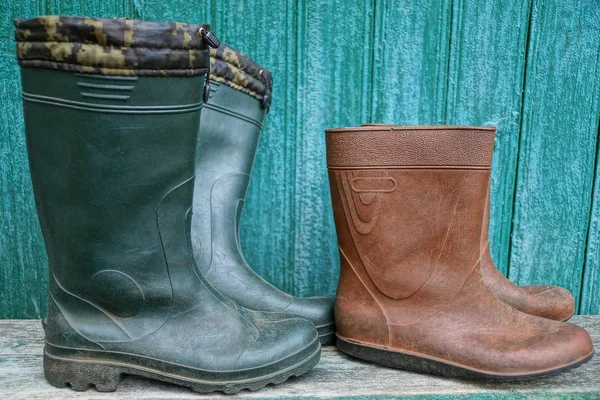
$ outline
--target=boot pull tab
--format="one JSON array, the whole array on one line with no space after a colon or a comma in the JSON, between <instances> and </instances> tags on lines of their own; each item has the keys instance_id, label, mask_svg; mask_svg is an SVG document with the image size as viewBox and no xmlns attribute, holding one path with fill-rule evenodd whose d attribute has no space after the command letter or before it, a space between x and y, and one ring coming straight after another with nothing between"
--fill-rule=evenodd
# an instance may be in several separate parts
<instances>
[{"instance_id":1,"label":"boot pull tab","mask_svg":"<svg viewBox=\"0 0 600 400\"><path fill-rule=\"evenodd\" d=\"M220 43L219 39L212 32L200 27L198 30L198 35L204 39L210 47L215 48L215 49L219 47ZM203 102L207 102L209 98L210 90L210 81L209 83L210 75L210 67L206 73L205 77L205 81L203 89Z\"/></svg>"},{"instance_id":2,"label":"boot pull tab","mask_svg":"<svg viewBox=\"0 0 600 400\"><path fill-rule=\"evenodd\" d=\"M202 27L201 26L198 30L198 34L207 42L209 46L216 49L220 46L220 41L212 32L207 30Z\"/></svg>"}]
</instances>

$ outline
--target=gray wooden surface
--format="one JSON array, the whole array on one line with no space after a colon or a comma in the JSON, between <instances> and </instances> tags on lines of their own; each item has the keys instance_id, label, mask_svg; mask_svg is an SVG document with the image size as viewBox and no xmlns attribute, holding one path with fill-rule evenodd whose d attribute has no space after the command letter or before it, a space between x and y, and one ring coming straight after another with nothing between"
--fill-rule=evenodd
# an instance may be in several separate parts
<instances>
[{"instance_id":1,"label":"gray wooden surface","mask_svg":"<svg viewBox=\"0 0 600 400\"><path fill-rule=\"evenodd\" d=\"M321 360L313 370L302 377L293 379L281 385L268 387L258 392L243 391L236 396L218 395L198 395L184 388L129 376L123 377L117 393L99 393L92 389L85 392L75 392L67 388L57 389L48 384L43 376L42 363L43 333L40 322L36 320L0 320L0 399L25 399L89 398L98 399L135 398L150 399L233 398L381 398L416 397L430 399L453 398L515 399L520 398L586 398L600 399L600 355L581 367L554 377L528 382L505 384L461 381L418 374L382 367L355 360L342 354L332 347L324 348ZM574 316L571 321L588 329L595 343L596 351L600 351L600 316Z\"/></svg>"}]
</instances>

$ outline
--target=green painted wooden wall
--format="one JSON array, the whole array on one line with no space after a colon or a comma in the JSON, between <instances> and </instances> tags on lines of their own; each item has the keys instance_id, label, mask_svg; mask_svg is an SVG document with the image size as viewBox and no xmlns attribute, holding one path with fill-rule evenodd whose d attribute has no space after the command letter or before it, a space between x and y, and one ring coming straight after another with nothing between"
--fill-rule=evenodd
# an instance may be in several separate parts
<instances>
[{"instance_id":1,"label":"green painted wooden wall","mask_svg":"<svg viewBox=\"0 0 600 400\"><path fill-rule=\"evenodd\" d=\"M406 124L456 124L493 125L498 127L493 167L492 222L493 257L501 270L518 283L547 283L565 286L575 294L580 313L600 313L600 182L598 148L600 109L600 5L597 0L335 0L331 1L153 0L5 0L0 9L0 318L36 318L44 315L46 303L47 263L34 206L25 149L20 94L19 71L15 60L11 18L50 14L61 14L210 23L222 41L242 50L272 70L275 82L274 101L261 142L242 222L242 246L255 269L275 285L297 295L333 294L337 283L338 259L325 165L324 128L360 124L367 121Z\"/></svg>"}]
</instances>

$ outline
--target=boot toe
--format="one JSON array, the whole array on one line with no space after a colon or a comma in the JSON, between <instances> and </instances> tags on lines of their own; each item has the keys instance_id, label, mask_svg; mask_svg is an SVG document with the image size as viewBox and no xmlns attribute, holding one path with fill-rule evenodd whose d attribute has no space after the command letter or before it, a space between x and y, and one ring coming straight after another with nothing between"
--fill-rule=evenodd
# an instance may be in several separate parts
<instances>
[{"instance_id":1,"label":"boot toe","mask_svg":"<svg viewBox=\"0 0 600 400\"><path fill-rule=\"evenodd\" d=\"M566 289L558 286L540 285L531 285L529 286L522 286L522 289L528 294L540 300L544 307L540 307L540 308L536 315L546 318L562 321L566 321L573 315L575 306L575 300L571 293Z\"/></svg>"},{"instance_id":2,"label":"boot toe","mask_svg":"<svg viewBox=\"0 0 600 400\"><path fill-rule=\"evenodd\" d=\"M557 350L556 359L560 359L559 353L561 354L564 360L564 364L573 364L586 359L595 353L593 343L589 334L585 329L576 325L567 323L561 323L562 328L556 335L556 341L560 343L560 344L556 346Z\"/></svg>"},{"instance_id":3,"label":"boot toe","mask_svg":"<svg viewBox=\"0 0 600 400\"><path fill-rule=\"evenodd\" d=\"M562 325L547 337L545 341L540 341L538 345L531 348L540 354L539 358L532 358L532 363L531 367L543 372L550 374L555 373L572 368L589 359L594 353L594 348L589 333L583 328L572 324L560 323Z\"/></svg>"},{"instance_id":4,"label":"boot toe","mask_svg":"<svg viewBox=\"0 0 600 400\"><path fill-rule=\"evenodd\" d=\"M309 320L294 315L279 313L261 313L255 312L255 325L259 331L259 338L241 354L235 366L239 369L250 369L255 370L260 369L262 374L279 371L299 365L318 356L320 346L318 334L314 326Z\"/></svg>"},{"instance_id":5,"label":"boot toe","mask_svg":"<svg viewBox=\"0 0 600 400\"><path fill-rule=\"evenodd\" d=\"M485 341L481 341L482 337L472 336L470 342L472 346L468 351L471 365L477 365L476 369L482 372L500 377L528 377L550 375L572 368L583 362L593 355L594 349L590 336L586 330L573 324L564 323L522 314L523 320L529 322L529 326L521 326L522 330L516 333L507 333L500 335L492 334L494 345L490 346L490 336Z\"/></svg>"}]
</instances>

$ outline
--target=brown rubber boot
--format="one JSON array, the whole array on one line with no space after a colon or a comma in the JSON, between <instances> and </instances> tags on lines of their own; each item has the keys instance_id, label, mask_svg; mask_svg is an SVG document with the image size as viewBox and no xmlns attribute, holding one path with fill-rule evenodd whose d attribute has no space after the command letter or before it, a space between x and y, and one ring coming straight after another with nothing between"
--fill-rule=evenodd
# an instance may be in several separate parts
<instances>
[{"instance_id":1,"label":"brown rubber boot","mask_svg":"<svg viewBox=\"0 0 600 400\"><path fill-rule=\"evenodd\" d=\"M489 218L490 200L488 189L481 241L482 246L481 273L485 283L495 296L519 311L546 318L562 321L568 320L574 314L575 302L574 298L568 290L561 287L548 285L534 285L520 286L516 285L503 275L497 268L492 259L489 246ZM381 127L390 127L395 125L369 123L362 126Z\"/></svg>"},{"instance_id":2,"label":"brown rubber boot","mask_svg":"<svg viewBox=\"0 0 600 400\"><path fill-rule=\"evenodd\" d=\"M472 378L519 379L548 375L579 365L592 357L594 350L588 332L577 326L525 314L498 300L485 284L480 271L480 240L489 181L495 129L458 127L363 127L327 130L327 155L333 206L342 266L335 307L338 347L350 355L380 364L423 372Z\"/></svg>"}]
</instances>

